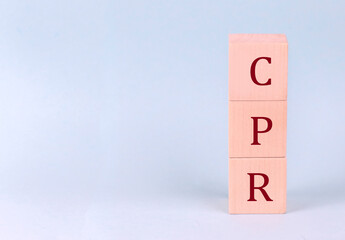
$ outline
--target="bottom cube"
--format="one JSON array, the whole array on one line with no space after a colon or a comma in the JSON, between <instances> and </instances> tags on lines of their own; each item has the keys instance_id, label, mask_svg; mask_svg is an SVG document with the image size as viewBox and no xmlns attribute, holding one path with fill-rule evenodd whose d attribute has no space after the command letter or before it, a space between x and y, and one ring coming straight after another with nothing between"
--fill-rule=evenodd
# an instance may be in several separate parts
<instances>
[{"instance_id":1,"label":"bottom cube","mask_svg":"<svg viewBox=\"0 0 345 240\"><path fill-rule=\"evenodd\" d=\"M286 213L286 158L229 158L229 213L234 214L261 214L282 213Z\"/></svg>"}]
</instances>

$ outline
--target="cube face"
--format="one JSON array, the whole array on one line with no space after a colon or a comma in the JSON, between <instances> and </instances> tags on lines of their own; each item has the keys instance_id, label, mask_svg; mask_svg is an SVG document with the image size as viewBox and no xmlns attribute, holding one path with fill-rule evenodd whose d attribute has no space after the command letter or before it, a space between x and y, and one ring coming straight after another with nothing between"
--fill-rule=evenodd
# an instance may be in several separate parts
<instances>
[{"instance_id":1,"label":"cube face","mask_svg":"<svg viewBox=\"0 0 345 240\"><path fill-rule=\"evenodd\" d=\"M268 213L286 213L286 158L229 158L229 213L234 214L245 214Z\"/></svg>"},{"instance_id":2,"label":"cube face","mask_svg":"<svg viewBox=\"0 0 345 240\"><path fill-rule=\"evenodd\" d=\"M230 101L229 106L229 157L285 157L286 153L286 140L287 118L286 114L287 110L287 101Z\"/></svg>"},{"instance_id":3,"label":"cube face","mask_svg":"<svg viewBox=\"0 0 345 240\"><path fill-rule=\"evenodd\" d=\"M288 47L285 35L266 34L230 34L229 49L229 96L230 100L287 100L287 91ZM270 82L267 81L271 78Z\"/></svg>"}]
</instances>

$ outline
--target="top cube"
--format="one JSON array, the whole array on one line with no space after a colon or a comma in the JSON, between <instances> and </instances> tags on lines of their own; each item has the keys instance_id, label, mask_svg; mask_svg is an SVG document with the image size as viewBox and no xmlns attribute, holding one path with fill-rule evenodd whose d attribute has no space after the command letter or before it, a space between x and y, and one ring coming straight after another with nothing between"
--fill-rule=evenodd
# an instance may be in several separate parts
<instances>
[{"instance_id":1,"label":"top cube","mask_svg":"<svg viewBox=\"0 0 345 240\"><path fill-rule=\"evenodd\" d=\"M229 100L287 100L287 82L288 60L288 44L285 34L230 34L229 39Z\"/></svg>"}]
</instances>

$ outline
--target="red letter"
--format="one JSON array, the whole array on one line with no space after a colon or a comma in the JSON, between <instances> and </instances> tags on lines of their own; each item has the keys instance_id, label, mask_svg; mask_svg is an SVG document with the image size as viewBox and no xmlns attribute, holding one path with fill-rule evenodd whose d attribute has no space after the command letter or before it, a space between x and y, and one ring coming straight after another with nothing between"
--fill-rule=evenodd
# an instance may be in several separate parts
<instances>
[{"instance_id":1,"label":"red letter","mask_svg":"<svg viewBox=\"0 0 345 240\"><path fill-rule=\"evenodd\" d=\"M261 59L263 59L267 60L268 63L271 64L271 58L269 57L260 57L256 59L255 59L252 64L251 67L250 72L252 80L255 84L260 85L271 85L271 79L269 78L266 83L262 83L258 82L257 78L256 80L255 70L257 62Z\"/></svg>"},{"instance_id":2,"label":"red letter","mask_svg":"<svg viewBox=\"0 0 345 240\"><path fill-rule=\"evenodd\" d=\"M248 174L250 177L250 198L246 201L257 201L254 196L254 190L256 189L260 190L266 201L273 201L268 195L267 193L263 188L267 186L269 182L269 179L267 175L262 173L248 173ZM264 179L264 184L260 187L254 187L254 179L255 175L258 175L263 177Z\"/></svg>"},{"instance_id":3,"label":"red letter","mask_svg":"<svg viewBox=\"0 0 345 240\"><path fill-rule=\"evenodd\" d=\"M258 133L265 133L271 130L273 124L272 123L271 119L270 119L266 117L251 117L253 120L254 121L253 126L253 143L250 145L261 145L258 141ZM266 120L267 124L267 128L265 130L261 131L258 130L258 119L261 119Z\"/></svg>"}]
</instances>

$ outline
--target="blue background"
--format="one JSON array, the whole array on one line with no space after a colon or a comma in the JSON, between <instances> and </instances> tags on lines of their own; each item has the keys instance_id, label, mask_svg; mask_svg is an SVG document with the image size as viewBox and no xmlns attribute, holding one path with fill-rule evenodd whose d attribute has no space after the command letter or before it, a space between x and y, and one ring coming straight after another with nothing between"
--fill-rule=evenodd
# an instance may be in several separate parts
<instances>
[{"instance_id":1,"label":"blue background","mask_svg":"<svg viewBox=\"0 0 345 240\"><path fill-rule=\"evenodd\" d=\"M0 7L0 237L5 239L228 239L232 237L238 239L345 239L345 204L345 108L345 56L345 4L341 1L58 1L37 1L1 1ZM227 214L228 118L228 33L286 33L289 44L288 111L288 213L284 215L233 216Z\"/></svg>"}]
</instances>

